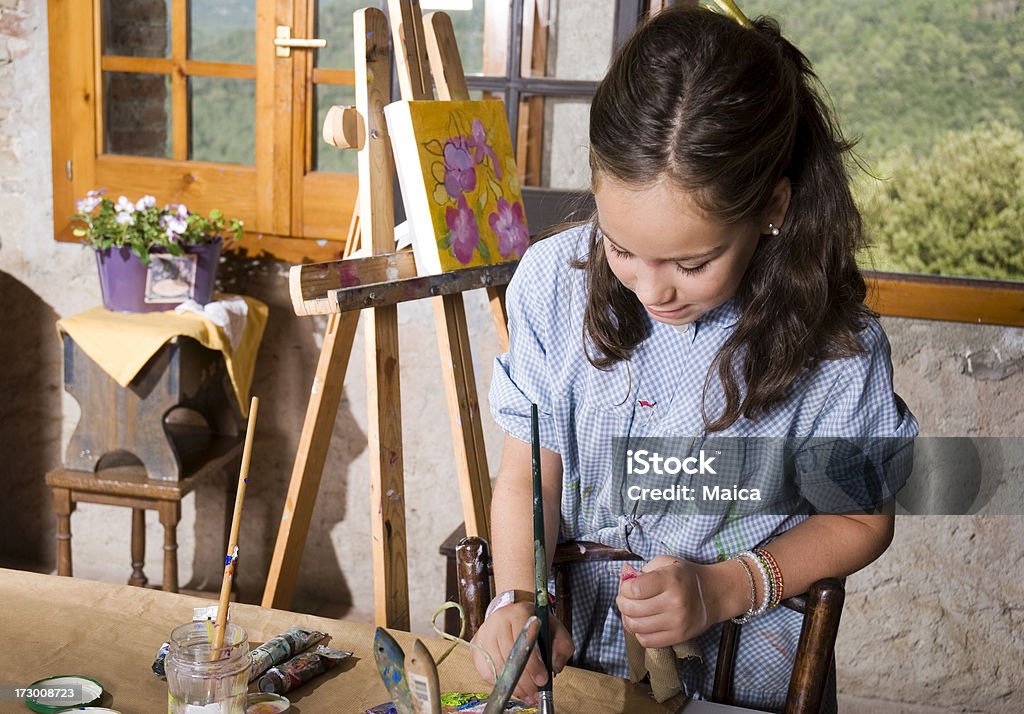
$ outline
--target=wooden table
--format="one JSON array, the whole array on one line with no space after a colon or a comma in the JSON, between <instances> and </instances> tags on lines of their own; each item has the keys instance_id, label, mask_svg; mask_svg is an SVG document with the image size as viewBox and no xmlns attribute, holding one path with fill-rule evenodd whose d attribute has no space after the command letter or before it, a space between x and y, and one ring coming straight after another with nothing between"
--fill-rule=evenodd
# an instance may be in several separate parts
<instances>
[{"instance_id":1,"label":"wooden table","mask_svg":"<svg viewBox=\"0 0 1024 714\"><path fill-rule=\"evenodd\" d=\"M0 569L0 601L5 609L0 621L0 683L22 686L51 675L78 674L95 679L105 686L104 704L127 714L150 714L166 710L167 685L149 671L155 652L174 626L190 619L194 607L211 605L211 601L180 594L86 580ZM295 714L356 713L390 699L377 674L372 654L373 626L241 604L232 606L232 619L248 630L250 643L260 643L296 625L322 630L332 636L332 645L354 651L352 663L287 694ZM672 710L654 703L645 689L621 679L569 667L555 679L555 701L561 714L597 714L619 712L663 714ZM478 678L466 647L460 645L439 668L442 691L489 691L489 687ZM685 714L727 714L746 710L694 701L685 707ZM447 648L448 643L437 638L422 638L435 658ZM395 631L395 637L408 653L415 636ZM20 704L0 702L1 711L29 711Z\"/></svg>"}]
</instances>

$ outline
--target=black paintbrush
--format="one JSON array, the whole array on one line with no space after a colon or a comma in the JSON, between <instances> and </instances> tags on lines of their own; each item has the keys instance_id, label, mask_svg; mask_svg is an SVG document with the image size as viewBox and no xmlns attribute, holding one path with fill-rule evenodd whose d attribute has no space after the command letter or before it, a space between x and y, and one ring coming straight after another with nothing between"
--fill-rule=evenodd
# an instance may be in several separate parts
<instances>
[{"instance_id":1,"label":"black paintbrush","mask_svg":"<svg viewBox=\"0 0 1024 714\"><path fill-rule=\"evenodd\" d=\"M538 645L547 674L547 682L539 689L539 709L542 714L554 712L552 689L553 675L551 659L552 655L552 645L549 623L549 607L547 587L547 570L545 540L545 523L543 509L538 408L535 403L531 407L531 435L532 457L534 536L536 609L536 614L540 626Z\"/></svg>"}]
</instances>

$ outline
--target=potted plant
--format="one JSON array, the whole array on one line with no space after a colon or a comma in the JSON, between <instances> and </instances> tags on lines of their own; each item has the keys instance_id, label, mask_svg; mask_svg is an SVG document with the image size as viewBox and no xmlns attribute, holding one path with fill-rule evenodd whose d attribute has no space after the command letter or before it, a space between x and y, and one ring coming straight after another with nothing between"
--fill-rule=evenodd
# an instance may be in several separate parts
<instances>
[{"instance_id":1,"label":"potted plant","mask_svg":"<svg viewBox=\"0 0 1024 714\"><path fill-rule=\"evenodd\" d=\"M190 212L184 204L171 204L158 207L155 197L146 195L134 203L123 195L115 202L104 196L105 190L88 191L87 196L75 204L78 212L71 218L78 223L73 232L95 250L104 305L107 309L122 312L146 312L170 309L190 298L204 305L211 300L223 239L239 239L243 231L242 221L226 219L220 210L214 209L206 216Z\"/></svg>"}]
</instances>

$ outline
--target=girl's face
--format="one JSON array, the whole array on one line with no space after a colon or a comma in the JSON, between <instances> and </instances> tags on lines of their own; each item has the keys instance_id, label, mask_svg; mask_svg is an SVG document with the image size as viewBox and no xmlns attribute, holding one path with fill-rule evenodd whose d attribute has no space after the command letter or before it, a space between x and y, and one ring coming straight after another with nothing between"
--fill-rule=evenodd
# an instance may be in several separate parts
<instances>
[{"instance_id":1,"label":"girl's face","mask_svg":"<svg viewBox=\"0 0 1024 714\"><path fill-rule=\"evenodd\" d=\"M723 304L735 294L753 255L761 235L769 233L767 215L763 226L751 221L729 225L719 222L700 209L690 195L669 180L643 186L627 185L605 176L595 178L595 196L600 234L609 267L621 283L635 294L654 320L674 325L684 325L695 321L708 311ZM779 227L788 204L789 184L784 178L775 193L785 184L781 211L776 210L780 202L774 198L769 213Z\"/></svg>"}]
</instances>

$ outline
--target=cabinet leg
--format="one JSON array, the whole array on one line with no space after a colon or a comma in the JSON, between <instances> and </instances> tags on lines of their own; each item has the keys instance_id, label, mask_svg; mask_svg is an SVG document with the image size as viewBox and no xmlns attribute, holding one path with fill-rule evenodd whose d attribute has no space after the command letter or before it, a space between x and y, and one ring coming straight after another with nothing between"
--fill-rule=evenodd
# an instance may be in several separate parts
<instances>
[{"instance_id":1,"label":"cabinet leg","mask_svg":"<svg viewBox=\"0 0 1024 714\"><path fill-rule=\"evenodd\" d=\"M159 507L160 521L164 528L164 539L163 590L170 592L178 592L178 574L176 530L181 514L179 501L161 501Z\"/></svg>"},{"instance_id":2,"label":"cabinet leg","mask_svg":"<svg viewBox=\"0 0 1024 714\"><path fill-rule=\"evenodd\" d=\"M149 580L144 573L145 549L146 538L145 527L145 509L139 508L132 508L131 544L132 572L128 582L130 586L144 587Z\"/></svg>"},{"instance_id":3,"label":"cabinet leg","mask_svg":"<svg viewBox=\"0 0 1024 714\"><path fill-rule=\"evenodd\" d=\"M57 520L56 540L57 546L57 575L71 577L73 573L72 568L71 533L70 517L74 507L70 489L64 488L52 488L52 507Z\"/></svg>"}]
</instances>

